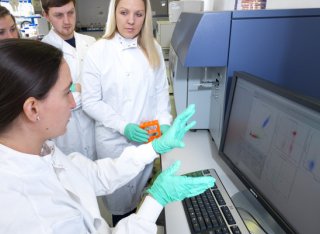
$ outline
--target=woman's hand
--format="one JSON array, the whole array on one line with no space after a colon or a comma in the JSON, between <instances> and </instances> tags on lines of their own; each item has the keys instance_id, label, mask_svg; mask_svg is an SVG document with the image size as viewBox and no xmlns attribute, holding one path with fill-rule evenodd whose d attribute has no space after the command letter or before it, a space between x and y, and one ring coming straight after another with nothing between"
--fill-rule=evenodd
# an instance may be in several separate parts
<instances>
[{"instance_id":1,"label":"woman's hand","mask_svg":"<svg viewBox=\"0 0 320 234\"><path fill-rule=\"evenodd\" d=\"M186 132L193 127L196 123L197 122L193 121L189 124L187 126L187 121L194 115L195 111L195 106L196 105L192 104L185 110L180 114L178 115L174 121L172 126L159 138L152 141L152 145L154 149L157 153L162 154L166 153L170 151L174 148L180 148L184 147L184 142L182 141Z\"/></svg>"}]
</instances>

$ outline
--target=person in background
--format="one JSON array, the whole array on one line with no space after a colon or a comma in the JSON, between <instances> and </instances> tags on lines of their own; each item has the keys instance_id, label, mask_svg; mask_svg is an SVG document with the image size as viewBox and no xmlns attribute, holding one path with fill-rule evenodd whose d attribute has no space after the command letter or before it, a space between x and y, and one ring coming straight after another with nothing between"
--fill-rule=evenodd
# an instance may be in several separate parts
<instances>
[{"instance_id":1,"label":"person in background","mask_svg":"<svg viewBox=\"0 0 320 234\"><path fill-rule=\"evenodd\" d=\"M148 194L138 212L124 219L114 228L110 228L100 214L96 196L112 193L132 179L147 165L157 158L159 153L166 153L177 147L184 147L183 138L185 134L196 122L185 125L195 112L194 104L190 106L178 116L166 134L150 143L138 146L127 147L116 161L109 158L93 161L76 152L67 156L50 140L64 133L72 110L77 105L70 91L72 80L68 65L61 51L53 46L35 40L19 39L6 39L0 41L0 87L5 87L0 93L0 208L0 233L13 234L58 233L84 234L89 233L119 233L124 234L131 233L148 234L157 232L155 221L165 205L171 202L181 200L187 197L198 195L214 185L215 180L211 177L200 177L174 176L180 165L178 161L160 174L148 191Z\"/></svg>"},{"instance_id":2,"label":"person in background","mask_svg":"<svg viewBox=\"0 0 320 234\"><path fill-rule=\"evenodd\" d=\"M83 86L83 110L96 121L96 145L98 158L108 157L113 158L119 157L125 148L132 145L138 145L146 143L149 137L148 132L139 127L141 122L158 120L163 135L169 128L172 120L167 78L165 65L161 48L154 38L152 30L152 12L149 0L110 0L106 32L104 36L90 48L85 59L82 76ZM153 164L149 163L144 170L131 181L111 195L103 198L105 205L112 215L114 225L122 218L134 212L140 200L142 192L152 172Z\"/></svg>"},{"instance_id":3,"label":"person in background","mask_svg":"<svg viewBox=\"0 0 320 234\"><path fill-rule=\"evenodd\" d=\"M19 33L14 16L12 15L6 7L0 6L0 41L1 39L12 38L20 38Z\"/></svg>"},{"instance_id":4,"label":"person in background","mask_svg":"<svg viewBox=\"0 0 320 234\"><path fill-rule=\"evenodd\" d=\"M96 157L96 154L94 134L94 121L81 109L81 84L80 75L82 67L82 63L85 55L90 45L94 43L95 39L92 37L75 32L76 18L75 0L41 0L44 16L50 24L51 22L52 28L48 34L44 37L42 41L52 45L62 50L66 61L70 67L73 84L71 90L77 105L72 112L72 116L68 124L68 129L64 135L59 137L54 140L59 147L64 153L68 154L75 151L80 152L95 161Z\"/></svg>"}]
</instances>

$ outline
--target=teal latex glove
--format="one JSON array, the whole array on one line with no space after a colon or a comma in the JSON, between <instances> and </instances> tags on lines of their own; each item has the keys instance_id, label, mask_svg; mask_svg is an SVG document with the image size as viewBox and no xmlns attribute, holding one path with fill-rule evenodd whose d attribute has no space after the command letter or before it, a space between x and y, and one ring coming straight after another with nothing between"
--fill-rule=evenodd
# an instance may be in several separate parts
<instances>
[{"instance_id":1,"label":"teal latex glove","mask_svg":"<svg viewBox=\"0 0 320 234\"><path fill-rule=\"evenodd\" d=\"M165 125L160 125L160 130L162 135L166 133L170 128L170 125L167 125L163 124Z\"/></svg>"},{"instance_id":2,"label":"teal latex glove","mask_svg":"<svg viewBox=\"0 0 320 234\"><path fill-rule=\"evenodd\" d=\"M209 176L194 177L182 176L176 176L175 174L180 167L181 162L177 161L167 169L160 174L153 183L152 187L147 190L148 193L163 206L164 206L171 202L176 201L180 201L186 198L198 195L202 193L209 188L214 186L215 180L213 177Z\"/></svg>"},{"instance_id":3,"label":"teal latex glove","mask_svg":"<svg viewBox=\"0 0 320 234\"><path fill-rule=\"evenodd\" d=\"M131 123L130 123L126 125L124 132L124 134L130 141L134 141L140 143L144 143L148 142L149 136L147 131L139 127L139 125Z\"/></svg>"},{"instance_id":4,"label":"teal latex glove","mask_svg":"<svg viewBox=\"0 0 320 234\"><path fill-rule=\"evenodd\" d=\"M180 114L178 115L174 121L172 126L168 129L168 131L159 138L152 141L152 145L154 149L157 153L163 154L170 151L171 150L178 147L180 148L184 147L183 138L186 132L193 127L196 123L195 121L191 122L190 124L186 125L187 121L192 117L195 112L195 106L196 105L192 104L185 110Z\"/></svg>"}]
</instances>

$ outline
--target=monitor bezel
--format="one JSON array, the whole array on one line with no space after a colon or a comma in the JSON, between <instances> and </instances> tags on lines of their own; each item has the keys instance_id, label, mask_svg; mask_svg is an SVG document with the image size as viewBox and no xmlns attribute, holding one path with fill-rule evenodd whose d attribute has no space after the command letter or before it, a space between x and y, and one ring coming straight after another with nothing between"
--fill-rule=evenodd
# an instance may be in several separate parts
<instances>
[{"instance_id":1,"label":"monitor bezel","mask_svg":"<svg viewBox=\"0 0 320 234\"><path fill-rule=\"evenodd\" d=\"M242 79L260 87L269 91L271 91L283 97L307 107L316 111L320 113L320 101L308 96L301 95L295 92L286 89L269 81L243 71L236 71L232 77L231 86L229 91L228 100L223 126L221 142L219 149L219 154L222 159L227 163L228 167L232 170L248 189L251 193L259 202L270 214L284 230L285 232L290 233L295 233L297 232L289 222L282 216L280 212L263 194L254 184L250 179L245 176L242 172L231 160L223 151L225 146L225 142L227 134L228 128L228 124L230 117L232 104L233 102L236 86L238 79Z\"/></svg>"}]
</instances>

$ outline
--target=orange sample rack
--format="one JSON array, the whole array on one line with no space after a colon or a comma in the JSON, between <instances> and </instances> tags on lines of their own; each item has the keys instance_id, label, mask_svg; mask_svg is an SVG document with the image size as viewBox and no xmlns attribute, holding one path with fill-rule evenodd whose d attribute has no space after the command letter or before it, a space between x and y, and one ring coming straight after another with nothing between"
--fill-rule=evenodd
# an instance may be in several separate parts
<instances>
[{"instance_id":1,"label":"orange sample rack","mask_svg":"<svg viewBox=\"0 0 320 234\"><path fill-rule=\"evenodd\" d=\"M150 142L157 138L161 136L161 133L159 124L158 120L152 120L154 121L150 121L142 122L139 127L147 131L149 135L149 138L148 142Z\"/></svg>"}]
</instances>

